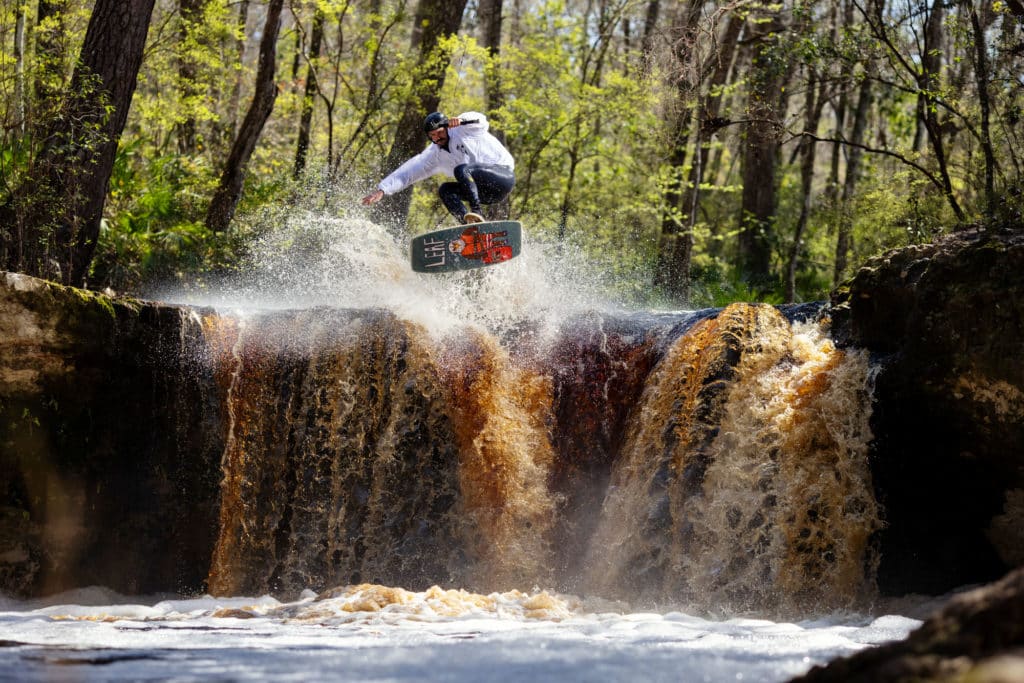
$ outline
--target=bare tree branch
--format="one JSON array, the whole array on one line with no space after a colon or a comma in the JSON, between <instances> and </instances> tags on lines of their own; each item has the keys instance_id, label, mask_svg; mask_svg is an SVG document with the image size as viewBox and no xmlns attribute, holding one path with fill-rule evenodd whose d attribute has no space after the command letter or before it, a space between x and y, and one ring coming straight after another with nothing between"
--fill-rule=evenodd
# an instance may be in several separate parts
<instances>
[{"instance_id":1,"label":"bare tree branch","mask_svg":"<svg viewBox=\"0 0 1024 683\"><path fill-rule=\"evenodd\" d=\"M822 137L807 131L802 131L795 133L790 132L791 137L786 142L801 137L820 142L838 144L861 149L869 153L892 157L922 173L945 194L945 190L940 179L925 167L897 152L888 149L872 147L861 143L855 143L838 137Z\"/></svg>"}]
</instances>

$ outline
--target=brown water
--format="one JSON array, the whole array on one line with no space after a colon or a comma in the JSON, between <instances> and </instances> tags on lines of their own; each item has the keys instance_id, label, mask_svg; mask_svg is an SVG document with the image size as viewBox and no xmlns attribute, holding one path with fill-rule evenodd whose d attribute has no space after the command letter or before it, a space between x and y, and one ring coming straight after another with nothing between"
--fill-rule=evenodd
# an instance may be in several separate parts
<instances>
[{"instance_id":1,"label":"brown water","mask_svg":"<svg viewBox=\"0 0 1024 683\"><path fill-rule=\"evenodd\" d=\"M866 462L870 411L870 369L865 354L835 349L823 324L790 322L772 306L737 305L703 316L582 316L543 333L527 327L499 338L473 325L438 333L383 310L314 309L206 318L205 329L216 354L228 423L223 469L221 528L210 574L210 591L216 594L284 593L369 583L421 590L433 586L482 592L548 588L610 598L715 611L806 613L862 605L873 597L876 554L869 541L881 524Z\"/></svg>"}]
</instances>

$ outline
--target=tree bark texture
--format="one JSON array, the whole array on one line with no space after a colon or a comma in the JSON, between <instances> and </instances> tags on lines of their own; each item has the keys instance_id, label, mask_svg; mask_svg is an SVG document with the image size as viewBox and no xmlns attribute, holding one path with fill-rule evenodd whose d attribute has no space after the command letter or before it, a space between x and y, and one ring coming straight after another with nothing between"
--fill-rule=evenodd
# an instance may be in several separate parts
<instances>
[{"instance_id":1,"label":"tree bark texture","mask_svg":"<svg viewBox=\"0 0 1024 683\"><path fill-rule=\"evenodd\" d=\"M481 28L482 45L487 49L492 64L487 67L485 75L486 109L488 117L503 106L505 101L498 60L500 59L503 18L503 0L480 0L478 11ZM485 208L485 216L487 220L499 220L510 216L510 195L500 202ZM490 132L504 144L506 140L504 132L492 118Z\"/></svg>"},{"instance_id":2,"label":"tree bark texture","mask_svg":"<svg viewBox=\"0 0 1024 683\"><path fill-rule=\"evenodd\" d=\"M281 25L283 0L270 0L261 43L255 91L248 111L233 145L218 187L214 194L206 216L206 226L213 231L226 230L233 217L242 193L247 166L276 100L277 88L274 81L277 51L276 44Z\"/></svg>"},{"instance_id":3,"label":"tree bark texture","mask_svg":"<svg viewBox=\"0 0 1024 683\"><path fill-rule=\"evenodd\" d=\"M692 235L686 230L687 208L682 204L685 191L685 166L688 155L687 145L690 137L693 114L693 94L700 86L693 76L698 70L692 62L698 25L704 4L703 0L693 0L678 10L671 32L673 47L676 91L672 129L670 133L672 146L668 161L672 174L664 193L664 201L654 282L675 297L683 297L688 289L689 269L689 246L692 242ZM677 262L677 255L682 256L685 262ZM681 239L685 244L677 244Z\"/></svg>"},{"instance_id":4,"label":"tree bark texture","mask_svg":"<svg viewBox=\"0 0 1024 683\"><path fill-rule=\"evenodd\" d=\"M18 136L24 134L25 128L26 104L25 69L25 28L26 20L24 8L17 8L14 48L15 72L14 108L15 116L15 126Z\"/></svg>"},{"instance_id":5,"label":"tree bark texture","mask_svg":"<svg viewBox=\"0 0 1024 683\"><path fill-rule=\"evenodd\" d=\"M482 45L486 48L491 59L496 61L500 55L502 28L502 22L503 0L480 0L478 12L481 28ZM501 107L504 101L497 63L489 69L485 75L485 82L487 109L488 113ZM504 142L504 134L492 125L490 132Z\"/></svg>"},{"instance_id":6,"label":"tree bark texture","mask_svg":"<svg viewBox=\"0 0 1024 683\"><path fill-rule=\"evenodd\" d=\"M203 87L197 82L198 66L191 54L196 30L203 20L204 12L208 0L179 0L180 25L179 30L179 54L178 65L180 86L186 98L187 106L191 106L191 100L198 96ZM190 113L177 127L178 147L180 154L190 155L195 153L197 146L197 124L195 116Z\"/></svg>"},{"instance_id":7,"label":"tree bark texture","mask_svg":"<svg viewBox=\"0 0 1024 683\"><path fill-rule=\"evenodd\" d=\"M100 222L118 145L136 86L155 0L97 0L89 23L80 58L80 64L72 77L71 90L74 98L90 89L86 82L97 76L101 95L112 109L104 120L96 119L101 125L103 139L93 159L76 158L80 166L73 171L82 171L79 194L62 221L65 228L72 228L66 243L58 244L71 252L68 262L70 273L69 283L84 282L99 234ZM86 122L95 111L94 102L72 104L73 109L86 112ZM80 221L80 229L72 229Z\"/></svg>"},{"instance_id":8,"label":"tree bark texture","mask_svg":"<svg viewBox=\"0 0 1024 683\"><path fill-rule=\"evenodd\" d=\"M66 284L83 285L98 239L104 203L119 141L134 92L155 0L96 0L78 61L60 116L56 117L47 130L37 162L37 173L14 192L11 200L0 209L0 220L5 224L17 223L21 244L3 244L5 268L59 279Z\"/></svg>"},{"instance_id":9,"label":"tree bark texture","mask_svg":"<svg viewBox=\"0 0 1024 683\"><path fill-rule=\"evenodd\" d=\"M222 143L226 149L228 143L234 139L238 129L237 113L240 107L244 81L244 70L240 68L233 83L228 110L229 112L221 131L223 138ZM235 48L239 66L244 63L246 41L245 37L248 20L250 0L239 0L236 22L237 38Z\"/></svg>"},{"instance_id":10,"label":"tree bark texture","mask_svg":"<svg viewBox=\"0 0 1024 683\"><path fill-rule=\"evenodd\" d=\"M935 95L941 86L941 74L945 36L943 25L946 5L942 2L933 2L927 16L923 29L924 43L920 58L920 71L916 76L919 84L918 105L918 122L914 149L920 152L924 149L925 135L938 128L938 113L935 107Z\"/></svg>"}]
</instances>

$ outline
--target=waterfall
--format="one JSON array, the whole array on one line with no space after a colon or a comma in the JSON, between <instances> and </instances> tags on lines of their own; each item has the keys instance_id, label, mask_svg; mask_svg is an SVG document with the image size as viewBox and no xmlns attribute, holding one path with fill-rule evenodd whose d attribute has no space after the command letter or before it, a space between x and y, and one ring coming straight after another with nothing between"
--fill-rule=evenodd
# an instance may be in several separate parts
<instances>
[{"instance_id":1,"label":"waterfall","mask_svg":"<svg viewBox=\"0 0 1024 683\"><path fill-rule=\"evenodd\" d=\"M461 547L450 538L456 530L453 505L457 499L456 447L452 421L444 411L443 388L429 349L405 324L383 311L313 310L253 317L230 332L218 329L219 356L228 367L231 425L224 455L220 534L211 567L210 590L223 594L283 591L366 581L418 587L425 578L446 583L461 579Z\"/></svg>"},{"instance_id":2,"label":"waterfall","mask_svg":"<svg viewBox=\"0 0 1024 683\"><path fill-rule=\"evenodd\" d=\"M438 340L422 327L386 311L319 308L205 321L225 389L228 438L224 454L220 529L208 585L217 594L288 593L368 582L421 590L433 585L487 592L549 586L607 597L710 609L798 611L852 607L872 598L876 556L869 539L881 525L865 457L870 436L870 369L865 353L835 349L822 322L791 323L771 306L734 305L704 317L636 322L609 331L607 319L576 320L553 341L522 351L474 327Z\"/></svg>"},{"instance_id":3,"label":"waterfall","mask_svg":"<svg viewBox=\"0 0 1024 683\"><path fill-rule=\"evenodd\" d=\"M839 352L815 323L792 325L773 307L732 305L714 319L703 321L677 340L649 378L633 418L601 512L601 521L590 548L588 584L605 593L721 609L797 611L854 606L873 595L872 579L877 559L868 541L880 525L867 464L870 406L867 354Z\"/></svg>"},{"instance_id":4,"label":"waterfall","mask_svg":"<svg viewBox=\"0 0 1024 683\"><path fill-rule=\"evenodd\" d=\"M336 221L345 237L320 235L324 220L304 226L314 234L291 241L319 260L299 268L284 267L296 254L268 245L263 272L247 287L284 294L276 307L237 311L225 306L203 322L224 404L226 446L223 454L220 523L208 584L214 594L296 593L369 583L422 591L432 586L485 592L544 588L660 606L675 605L712 612L801 613L860 606L874 598L878 553L872 538L882 525L867 463L872 371L865 352L837 349L816 314L788 317L773 306L740 304L695 312L632 313L572 297L590 289L585 278L530 257L444 281L410 274L382 240L352 240L352 229L372 231L370 224Z\"/></svg>"}]
</instances>

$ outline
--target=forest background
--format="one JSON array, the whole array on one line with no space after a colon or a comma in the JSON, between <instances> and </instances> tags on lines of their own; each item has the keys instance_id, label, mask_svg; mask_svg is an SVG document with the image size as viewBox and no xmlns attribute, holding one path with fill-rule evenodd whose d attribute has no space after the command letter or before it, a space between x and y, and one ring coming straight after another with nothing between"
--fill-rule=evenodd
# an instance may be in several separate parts
<instances>
[{"instance_id":1,"label":"forest background","mask_svg":"<svg viewBox=\"0 0 1024 683\"><path fill-rule=\"evenodd\" d=\"M687 0L0 0L0 267L77 285L132 293L158 282L201 287L243 264L248 246L297 207L342 217L367 215L357 199L427 142L419 125L428 111L483 111L517 160L517 184L509 201L492 214L522 221L529 235L592 261L624 295L647 304L719 305L735 300L774 302L820 300L864 259L890 247L928 241L951 230L1021 225L1024 148L1024 7L1019 0L787 0L783 2ZM445 222L434 178L384 202L370 216L403 239Z\"/></svg>"}]
</instances>

